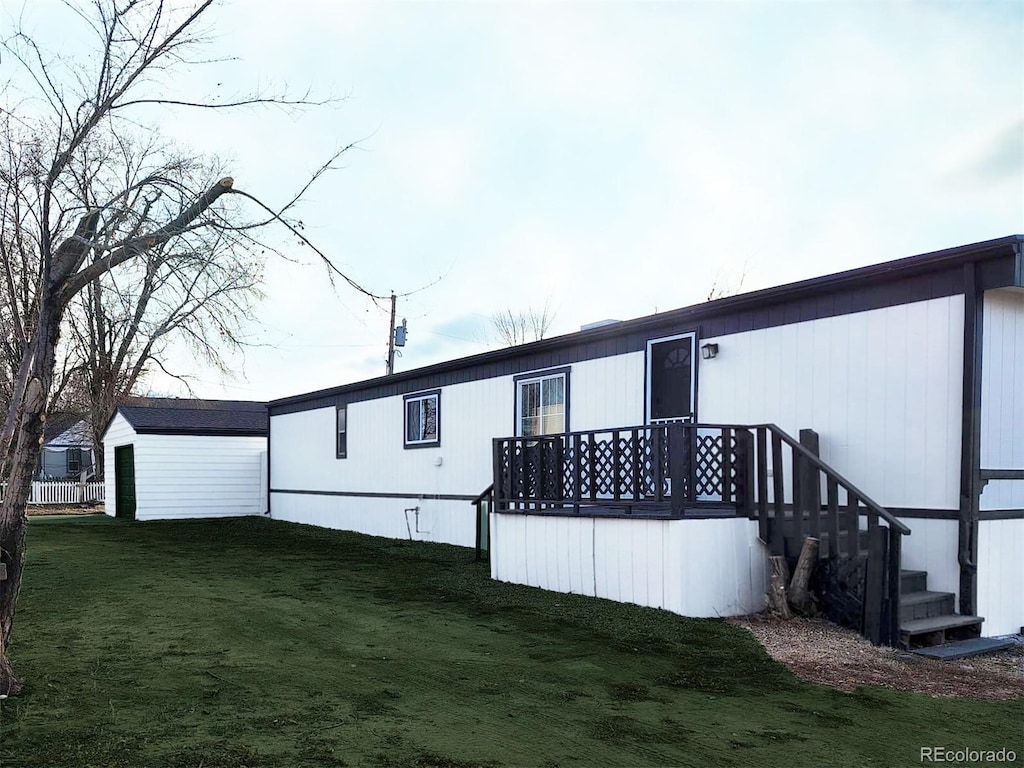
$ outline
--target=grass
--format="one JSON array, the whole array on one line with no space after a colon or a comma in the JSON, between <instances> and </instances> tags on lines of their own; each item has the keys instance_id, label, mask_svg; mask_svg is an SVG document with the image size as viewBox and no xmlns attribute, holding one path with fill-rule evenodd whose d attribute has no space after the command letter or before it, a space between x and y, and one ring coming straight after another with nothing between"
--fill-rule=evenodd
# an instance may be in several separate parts
<instances>
[{"instance_id":1,"label":"grass","mask_svg":"<svg viewBox=\"0 0 1024 768\"><path fill-rule=\"evenodd\" d=\"M920 746L1015 750L1021 760L1023 703L939 699L872 688L846 694L799 681L767 657L751 636L720 621L686 619L661 611L493 582L469 550L441 545L394 541L258 519L132 524L94 518L30 521L29 560L12 647L15 664L28 681L23 696L0 704L0 767L71 766L78 768L294 768L336 766L443 768L599 766L918 766Z\"/></svg>"}]
</instances>

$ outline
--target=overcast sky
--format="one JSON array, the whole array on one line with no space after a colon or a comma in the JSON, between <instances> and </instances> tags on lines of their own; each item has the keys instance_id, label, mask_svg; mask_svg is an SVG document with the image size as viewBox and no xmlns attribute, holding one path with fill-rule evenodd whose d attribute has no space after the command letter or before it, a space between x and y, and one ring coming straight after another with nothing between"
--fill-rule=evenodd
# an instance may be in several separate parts
<instances>
[{"instance_id":1,"label":"overcast sky","mask_svg":"<svg viewBox=\"0 0 1024 768\"><path fill-rule=\"evenodd\" d=\"M486 340L491 312L548 305L556 313L550 335L576 331L581 324L607 318L626 319L700 302L714 283L753 289L1024 231L1024 3L735 2L635 3L354 3L307 0L234 0L208 15L217 40L208 53L238 59L178 74L199 95L226 95L262 82L346 98L337 105L292 117L272 112L165 114L162 129L204 151L226 156L236 185L270 201L282 201L337 147L359 141L338 170L313 189L299 212L309 237L354 279L377 293L421 291L399 300L397 316L408 318L409 341L395 367L400 371L493 348ZM175 358L175 370L192 372L197 396L267 400L384 374L388 313L346 286L331 290L324 271L295 243L286 246L305 266L273 259L266 268L265 297L248 332L253 343L233 380ZM184 393L168 380L152 380L156 392Z\"/></svg>"}]
</instances>

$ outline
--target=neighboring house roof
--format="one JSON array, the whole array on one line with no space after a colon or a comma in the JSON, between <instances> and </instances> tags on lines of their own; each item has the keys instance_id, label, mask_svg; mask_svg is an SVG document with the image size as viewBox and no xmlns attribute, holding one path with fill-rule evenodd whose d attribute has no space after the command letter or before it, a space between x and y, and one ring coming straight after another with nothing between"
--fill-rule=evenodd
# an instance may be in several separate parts
<instances>
[{"instance_id":1,"label":"neighboring house roof","mask_svg":"<svg viewBox=\"0 0 1024 768\"><path fill-rule=\"evenodd\" d=\"M48 416L46 422L44 430L44 448L62 448L73 447L92 448L92 439L87 421L80 414L70 413L53 413Z\"/></svg>"},{"instance_id":2,"label":"neighboring house roof","mask_svg":"<svg viewBox=\"0 0 1024 768\"><path fill-rule=\"evenodd\" d=\"M268 416L266 404L261 402L220 400L203 400L168 398L134 398L126 404L119 407L114 414L120 413L139 434L227 435L246 436L263 436L268 434Z\"/></svg>"}]
</instances>

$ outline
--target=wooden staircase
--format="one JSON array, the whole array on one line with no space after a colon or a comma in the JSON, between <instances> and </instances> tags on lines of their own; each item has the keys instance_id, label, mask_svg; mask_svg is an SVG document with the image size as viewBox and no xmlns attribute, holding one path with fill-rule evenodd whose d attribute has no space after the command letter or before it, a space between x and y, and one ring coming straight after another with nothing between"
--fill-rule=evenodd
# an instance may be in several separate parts
<instances>
[{"instance_id":1,"label":"wooden staircase","mask_svg":"<svg viewBox=\"0 0 1024 768\"><path fill-rule=\"evenodd\" d=\"M983 617L959 615L955 610L955 594L948 592L931 591L927 589L927 572L916 570L900 570L900 645L907 649L936 646L980 637Z\"/></svg>"}]
</instances>

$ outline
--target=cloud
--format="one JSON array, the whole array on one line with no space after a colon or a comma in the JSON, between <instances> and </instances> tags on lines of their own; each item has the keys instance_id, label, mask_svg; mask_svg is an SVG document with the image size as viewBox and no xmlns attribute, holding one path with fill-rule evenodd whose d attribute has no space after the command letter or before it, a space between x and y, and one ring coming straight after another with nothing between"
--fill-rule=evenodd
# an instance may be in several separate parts
<instances>
[{"instance_id":1,"label":"cloud","mask_svg":"<svg viewBox=\"0 0 1024 768\"><path fill-rule=\"evenodd\" d=\"M1021 182L1024 178L1024 119L1010 125L1007 129L992 137L981 147L977 148L977 153L974 160L953 175L957 178L972 181L984 187L1008 181L1015 181L1019 191Z\"/></svg>"}]
</instances>

